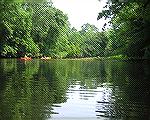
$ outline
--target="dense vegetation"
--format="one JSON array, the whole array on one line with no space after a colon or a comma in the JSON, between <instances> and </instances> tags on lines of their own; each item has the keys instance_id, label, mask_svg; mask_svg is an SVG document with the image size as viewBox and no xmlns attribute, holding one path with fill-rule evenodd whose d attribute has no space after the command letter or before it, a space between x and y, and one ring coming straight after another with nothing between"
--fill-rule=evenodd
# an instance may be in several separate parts
<instances>
[{"instance_id":1,"label":"dense vegetation","mask_svg":"<svg viewBox=\"0 0 150 120\"><path fill-rule=\"evenodd\" d=\"M106 51L105 51L107 55L116 55L120 54L129 56L130 57L139 57L150 58L150 12L150 1L148 0L109 0L104 8L106 9L99 13L98 19L105 17L105 19L110 18L111 18L111 21L109 22L112 26L112 28L106 31L109 38L109 41L106 48Z\"/></svg>"},{"instance_id":2,"label":"dense vegetation","mask_svg":"<svg viewBox=\"0 0 150 120\"><path fill-rule=\"evenodd\" d=\"M110 19L109 25L110 23L111 27L109 29L105 29L106 23L104 25L103 31L101 32L93 25L87 23L82 26L80 31L78 31L74 28L71 28L68 18L63 12L59 10L54 7L52 1L46 2L42 2L44 1L38 3L19 0L20 1L11 0L5 1L0 0L0 39L0 57L20 57L25 55L35 57L46 56L50 56L53 58L62 58L91 57L96 57L117 56L140 57L150 58L150 41L149 43L150 35L150 2L147 0L130 0L129 2L126 0L114 0L108 1L102 12L98 14L98 19L105 17Z\"/></svg>"}]
</instances>

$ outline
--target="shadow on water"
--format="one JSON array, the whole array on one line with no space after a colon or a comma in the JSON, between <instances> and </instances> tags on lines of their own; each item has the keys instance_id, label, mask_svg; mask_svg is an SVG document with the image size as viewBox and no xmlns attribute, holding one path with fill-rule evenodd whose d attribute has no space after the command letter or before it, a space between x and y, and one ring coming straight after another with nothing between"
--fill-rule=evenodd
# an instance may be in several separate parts
<instances>
[{"instance_id":1,"label":"shadow on water","mask_svg":"<svg viewBox=\"0 0 150 120\"><path fill-rule=\"evenodd\" d=\"M103 61L91 60L85 61L59 60L41 61L43 60L34 59L34 60L25 62L14 59L0 59L0 79L1 77L0 86L0 119L5 120L5 119L12 120L41 120L60 118L74 118L74 117L102 119L129 119L133 120L142 119L150 119L149 112L150 80L150 62L143 62L111 61Z\"/></svg>"},{"instance_id":2,"label":"shadow on water","mask_svg":"<svg viewBox=\"0 0 150 120\"><path fill-rule=\"evenodd\" d=\"M107 63L107 67L105 67L109 70L105 70L108 72L107 75L108 78L105 79L110 80L112 81L108 83L113 83L110 85L105 85L103 86L107 87L107 91L103 91L104 97L101 101L97 101L97 108L96 113L97 111L97 116L112 118L117 119L125 119L138 120L136 119L142 120L140 119L146 120L150 119L149 107L150 85L150 72L149 74L150 68L150 64L145 62L110 62L110 64Z\"/></svg>"},{"instance_id":3,"label":"shadow on water","mask_svg":"<svg viewBox=\"0 0 150 120\"><path fill-rule=\"evenodd\" d=\"M65 94L65 85L63 85L65 81L63 82L59 81L55 72L55 68L54 68L53 64L46 63L42 63L41 64L39 60L28 61L26 62L20 61L13 59L8 59L10 60L3 59L0 63L1 73L2 73L0 77L1 78L0 95L0 119L3 120L7 119L8 120L32 120L30 119L37 120L46 119L50 117L50 114L52 114L52 107L51 107L53 103L58 103L65 102L65 98L61 96Z\"/></svg>"}]
</instances>

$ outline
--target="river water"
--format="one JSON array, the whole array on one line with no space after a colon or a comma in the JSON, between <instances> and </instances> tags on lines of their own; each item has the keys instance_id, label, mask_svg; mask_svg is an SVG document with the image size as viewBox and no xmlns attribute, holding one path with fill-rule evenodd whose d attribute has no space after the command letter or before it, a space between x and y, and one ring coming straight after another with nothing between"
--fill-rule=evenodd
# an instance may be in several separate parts
<instances>
[{"instance_id":1,"label":"river water","mask_svg":"<svg viewBox=\"0 0 150 120\"><path fill-rule=\"evenodd\" d=\"M51 60L43 61L45 60L34 59L31 61L22 61L15 59L0 59L0 120L67 120L79 119L90 120L98 119L103 120L150 120L150 62L146 61L125 61L109 60L105 61L95 60Z\"/></svg>"}]
</instances>

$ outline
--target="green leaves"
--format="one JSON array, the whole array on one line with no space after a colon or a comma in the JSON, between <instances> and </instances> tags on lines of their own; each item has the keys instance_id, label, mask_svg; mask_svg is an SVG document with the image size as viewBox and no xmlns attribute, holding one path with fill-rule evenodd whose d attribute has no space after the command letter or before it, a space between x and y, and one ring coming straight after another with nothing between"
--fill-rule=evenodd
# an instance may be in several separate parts
<instances>
[{"instance_id":1,"label":"green leaves","mask_svg":"<svg viewBox=\"0 0 150 120\"><path fill-rule=\"evenodd\" d=\"M148 1L134 0L129 1L123 0L116 0L108 1L106 6L104 7L105 9L99 14L97 19L106 18L104 19L111 18L111 22L112 28L108 30L103 32L99 32L98 28L88 23L83 25L81 28L83 30L78 31L74 28L71 29L69 24L68 17L61 11L57 9L53 6L51 1L47 2L41 0L35 3L34 0L30 2L28 0L24 1L20 0L20 2L15 0L10 0L3 1L1 0L0 5L2 6L0 9L1 10L0 17L0 52L1 56L8 56L9 54L20 57L26 54L30 54L31 56L35 56L41 54L48 56L59 58L72 57L86 57L112 55L122 54L126 54L131 56L140 55L138 53L142 54L145 49L149 45L148 41L150 37L148 33L149 33L150 20L149 7L150 6ZM105 27L109 24L105 23L103 27ZM137 44L139 47L136 47ZM143 45L139 45L140 43Z\"/></svg>"},{"instance_id":2,"label":"green leaves","mask_svg":"<svg viewBox=\"0 0 150 120\"><path fill-rule=\"evenodd\" d=\"M143 56L145 51L144 50L145 45L150 44L148 41L148 40L150 37L150 35L146 34L149 33L144 31L149 31L148 29L150 25L150 21L149 9L150 4L149 0L129 0L131 1L122 0L116 1L118 0L110 0L107 4L105 8L107 8L107 9L102 11L98 16L98 20L102 18L103 17L107 18L111 17L111 21L108 23L111 23L112 27L111 33L108 31L106 31L109 41L105 51L107 54L107 55L126 54L129 56L138 56L142 57ZM108 8L109 6L109 10Z\"/></svg>"},{"instance_id":3,"label":"green leaves","mask_svg":"<svg viewBox=\"0 0 150 120\"><path fill-rule=\"evenodd\" d=\"M3 50L1 54L5 56L6 55L15 55L17 53L17 49L12 47L8 45L4 45L3 48Z\"/></svg>"},{"instance_id":4,"label":"green leaves","mask_svg":"<svg viewBox=\"0 0 150 120\"><path fill-rule=\"evenodd\" d=\"M0 52L2 56L7 56L7 54L12 54L13 57L15 57L19 55L18 53L25 52L25 53L28 52L32 53L34 51L40 52L36 49L38 49L38 47L33 41L31 37L31 31L32 27L31 14L23 8L21 4L19 3L10 3L8 4L4 3L0 3L4 5L3 9L2 7L2 11L1 15L3 16L1 20L1 31L0 33L2 37L3 42L1 43L3 47ZM4 31L6 32L3 32Z\"/></svg>"}]
</instances>

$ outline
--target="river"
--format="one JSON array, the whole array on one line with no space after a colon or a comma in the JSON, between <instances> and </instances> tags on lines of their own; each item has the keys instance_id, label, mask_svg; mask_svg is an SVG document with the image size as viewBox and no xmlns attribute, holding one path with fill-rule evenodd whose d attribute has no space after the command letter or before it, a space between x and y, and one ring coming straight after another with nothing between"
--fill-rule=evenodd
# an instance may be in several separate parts
<instances>
[{"instance_id":1,"label":"river","mask_svg":"<svg viewBox=\"0 0 150 120\"><path fill-rule=\"evenodd\" d=\"M30 61L22 61L15 59L0 59L0 120L55 120L59 119L61 120L82 119L86 120L90 119L111 120L149 120L150 118L150 62L136 61L106 60L108 61L92 60L48 60L46 61L38 59L34 59Z\"/></svg>"}]
</instances>

